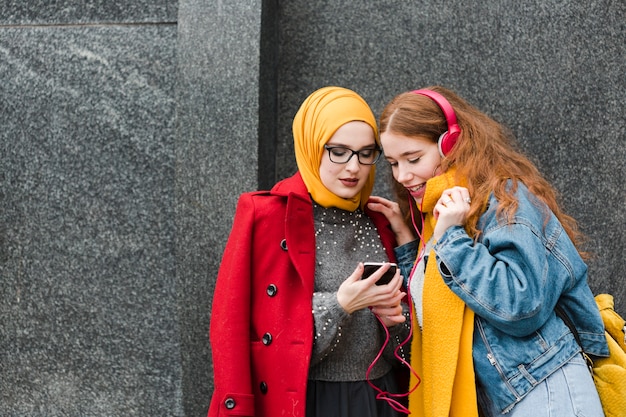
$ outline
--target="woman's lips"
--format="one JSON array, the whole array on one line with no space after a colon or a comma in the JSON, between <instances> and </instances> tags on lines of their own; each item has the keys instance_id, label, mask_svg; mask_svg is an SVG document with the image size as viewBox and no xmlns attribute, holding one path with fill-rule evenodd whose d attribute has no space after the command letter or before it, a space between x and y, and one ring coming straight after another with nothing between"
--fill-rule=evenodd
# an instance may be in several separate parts
<instances>
[{"instance_id":1,"label":"woman's lips","mask_svg":"<svg viewBox=\"0 0 626 417\"><path fill-rule=\"evenodd\" d=\"M358 179L348 178L343 178L345 179L340 179L341 183L346 187L354 187L358 185L359 181Z\"/></svg>"},{"instance_id":2,"label":"woman's lips","mask_svg":"<svg viewBox=\"0 0 626 417\"><path fill-rule=\"evenodd\" d=\"M425 184L420 184L420 185L412 187L406 187L409 192L413 198L422 198L425 190Z\"/></svg>"}]
</instances>

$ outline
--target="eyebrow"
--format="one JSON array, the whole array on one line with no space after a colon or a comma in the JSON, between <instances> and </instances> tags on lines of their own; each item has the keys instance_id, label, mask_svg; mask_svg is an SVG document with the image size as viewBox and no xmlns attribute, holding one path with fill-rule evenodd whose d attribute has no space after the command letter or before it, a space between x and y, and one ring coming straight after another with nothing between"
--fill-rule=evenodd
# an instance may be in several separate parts
<instances>
[{"instance_id":1,"label":"eyebrow","mask_svg":"<svg viewBox=\"0 0 626 417\"><path fill-rule=\"evenodd\" d=\"M341 147L349 149L353 149L351 147L345 144L341 143L326 143L326 146L333 147ZM377 149L379 148L377 144L373 142L373 144L363 146L360 150L371 149Z\"/></svg>"},{"instance_id":2,"label":"eyebrow","mask_svg":"<svg viewBox=\"0 0 626 417\"><path fill-rule=\"evenodd\" d=\"M400 154L399 157L404 157L416 155L416 156L420 156L424 154L424 150L414 150L410 151L406 151ZM394 158L390 157L385 154L385 159L390 160L397 160Z\"/></svg>"},{"instance_id":3,"label":"eyebrow","mask_svg":"<svg viewBox=\"0 0 626 417\"><path fill-rule=\"evenodd\" d=\"M411 150L403 152L400 156L408 156L416 154L423 154L424 152L424 150L419 149L417 150Z\"/></svg>"}]
</instances>

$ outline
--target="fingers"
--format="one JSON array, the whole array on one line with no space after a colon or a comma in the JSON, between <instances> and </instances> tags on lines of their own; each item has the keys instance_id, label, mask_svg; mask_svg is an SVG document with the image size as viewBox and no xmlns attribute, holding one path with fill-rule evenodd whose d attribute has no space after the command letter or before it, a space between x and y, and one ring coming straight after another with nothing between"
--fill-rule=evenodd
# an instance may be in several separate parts
<instances>
[{"instance_id":1,"label":"fingers","mask_svg":"<svg viewBox=\"0 0 626 417\"><path fill-rule=\"evenodd\" d=\"M413 232L407 225L404 220L404 217L398 204L385 198L373 196L368 201L367 207L371 210L383 214L388 220L395 235L398 245L402 245L415 239Z\"/></svg>"},{"instance_id":2,"label":"fingers","mask_svg":"<svg viewBox=\"0 0 626 417\"><path fill-rule=\"evenodd\" d=\"M471 198L469 194L469 190L464 187L459 187L457 186L450 189L445 190L442 194L437 204L444 207L451 207L455 205L469 206L471 203Z\"/></svg>"},{"instance_id":3,"label":"fingers","mask_svg":"<svg viewBox=\"0 0 626 417\"><path fill-rule=\"evenodd\" d=\"M402 285L403 281L402 277L400 273L400 269L398 267L394 276L394 277L390 283L386 285L392 285L392 291L395 292L399 291Z\"/></svg>"},{"instance_id":4,"label":"fingers","mask_svg":"<svg viewBox=\"0 0 626 417\"><path fill-rule=\"evenodd\" d=\"M388 262L383 262L380 267L376 264L367 266L372 268L364 271L370 274L367 278L364 275L363 279L368 280L374 284L383 285L384 281L379 283L379 281L391 267L391 264ZM373 270L374 272L370 272ZM372 269L376 268L375 270ZM396 270L397 273L397 267Z\"/></svg>"},{"instance_id":5,"label":"fingers","mask_svg":"<svg viewBox=\"0 0 626 417\"><path fill-rule=\"evenodd\" d=\"M359 263L352 274L339 286L337 293L337 299L340 305L350 314L355 311L371 306L393 306L399 304L406 294L401 291L402 279L398 269L389 284L381 285L375 284L390 267L390 264L387 262L368 277L363 279L364 268L362 263Z\"/></svg>"},{"instance_id":6,"label":"fingers","mask_svg":"<svg viewBox=\"0 0 626 417\"><path fill-rule=\"evenodd\" d=\"M457 186L444 191L438 201L433 211L434 216L437 221L433 234L434 240L439 241L447 229L452 226L460 225L464 225L471 209L471 199L468 188Z\"/></svg>"},{"instance_id":7,"label":"fingers","mask_svg":"<svg viewBox=\"0 0 626 417\"><path fill-rule=\"evenodd\" d=\"M372 311L377 314L383 316L392 316L403 315L402 305L398 304L397 305L391 306L376 306L372 307Z\"/></svg>"},{"instance_id":8,"label":"fingers","mask_svg":"<svg viewBox=\"0 0 626 417\"><path fill-rule=\"evenodd\" d=\"M401 216L401 212L398 204L390 200L381 197L373 196L368 199L367 207L373 211L378 212L384 215L390 220L399 215Z\"/></svg>"},{"instance_id":9,"label":"fingers","mask_svg":"<svg viewBox=\"0 0 626 417\"><path fill-rule=\"evenodd\" d=\"M364 270L363 262L362 264L360 261L355 269L352 274L348 277L346 281L349 281L354 282L359 281L362 277Z\"/></svg>"},{"instance_id":10,"label":"fingers","mask_svg":"<svg viewBox=\"0 0 626 417\"><path fill-rule=\"evenodd\" d=\"M391 307L384 307L378 306L372 307L371 311L379 317L383 322L386 327L390 327L399 324L403 323L407 320L402 311L402 307L399 303L398 305Z\"/></svg>"},{"instance_id":11,"label":"fingers","mask_svg":"<svg viewBox=\"0 0 626 417\"><path fill-rule=\"evenodd\" d=\"M403 323L406 321L406 317L404 315L400 314L401 315L389 316L383 316L386 318L383 320L384 324L388 327L391 327L395 325Z\"/></svg>"},{"instance_id":12,"label":"fingers","mask_svg":"<svg viewBox=\"0 0 626 417\"><path fill-rule=\"evenodd\" d=\"M370 306L377 306L381 307L388 306L395 306L399 305L406 295L406 292L402 291L398 288L392 283L390 283L384 286L377 286L377 293L372 295Z\"/></svg>"},{"instance_id":13,"label":"fingers","mask_svg":"<svg viewBox=\"0 0 626 417\"><path fill-rule=\"evenodd\" d=\"M465 217L469 212L471 208L471 198L467 189L463 187L454 187L444 191L438 201L433 211L434 217L438 220L442 215L453 216L455 224L463 224Z\"/></svg>"},{"instance_id":14,"label":"fingers","mask_svg":"<svg viewBox=\"0 0 626 417\"><path fill-rule=\"evenodd\" d=\"M368 204L371 203L391 204L393 202L392 201L383 197L371 195L368 200Z\"/></svg>"},{"instance_id":15,"label":"fingers","mask_svg":"<svg viewBox=\"0 0 626 417\"><path fill-rule=\"evenodd\" d=\"M395 274L391 280L386 284L378 284L377 286L382 290L381 294L388 296L399 293L402 286L403 280L399 268L396 268ZM382 266L381 269L382 271Z\"/></svg>"},{"instance_id":16,"label":"fingers","mask_svg":"<svg viewBox=\"0 0 626 417\"><path fill-rule=\"evenodd\" d=\"M369 291L369 306L371 307L375 306L382 307L394 307L399 305L406 296L406 293L401 290L403 280L401 275L397 272L393 279L388 284L382 285L374 285Z\"/></svg>"}]
</instances>

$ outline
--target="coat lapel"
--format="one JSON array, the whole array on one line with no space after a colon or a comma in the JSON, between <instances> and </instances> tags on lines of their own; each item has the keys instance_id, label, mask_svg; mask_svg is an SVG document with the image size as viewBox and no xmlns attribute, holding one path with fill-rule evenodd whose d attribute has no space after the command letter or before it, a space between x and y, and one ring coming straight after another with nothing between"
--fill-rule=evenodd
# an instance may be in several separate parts
<instances>
[{"instance_id":1,"label":"coat lapel","mask_svg":"<svg viewBox=\"0 0 626 417\"><path fill-rule=\"evenodd\" d=\"M313 214L313 207L310 201L295 194L290 194L288 198L285 226L285 233L288 253L293 264L306 289L312 293L314 284L315 256L315 236Z\"/></svg>"}]
</instances>

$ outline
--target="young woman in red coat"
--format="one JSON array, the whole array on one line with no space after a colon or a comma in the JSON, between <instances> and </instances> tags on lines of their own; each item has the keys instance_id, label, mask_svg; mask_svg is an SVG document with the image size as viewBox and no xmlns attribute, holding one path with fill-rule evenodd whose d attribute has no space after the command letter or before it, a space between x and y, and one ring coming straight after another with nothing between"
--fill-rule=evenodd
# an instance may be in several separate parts
<instances>
[{"instance_id":1,"label":"young woman in red coat","mask_svg":"<svg viewBox=\"0 0 626 417\"><path fill-rule=\"evenodd\" d=\"M352 90L328 86L315 92L306 99L294 118L293 131L298 172L267 191L245 193L239 199L232 230L223 255L213 298L210 333L215 385L208 416L303 417L389 417L399 415L389 403L376 398L379 392L397 392L395 373L402 350L393 350L407 338L408 328L401 301L405 295L399 271L387 285L375 285L388 267L387 263L367 279L362 279L364 261L394 261L395 236L384 216L367 209L366 205L374 184L375 165L381 153L375 118L366 102ZM380 356L376 359L388 337L390 342Z\"/></svg>"}]
</instances>

